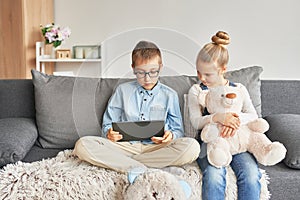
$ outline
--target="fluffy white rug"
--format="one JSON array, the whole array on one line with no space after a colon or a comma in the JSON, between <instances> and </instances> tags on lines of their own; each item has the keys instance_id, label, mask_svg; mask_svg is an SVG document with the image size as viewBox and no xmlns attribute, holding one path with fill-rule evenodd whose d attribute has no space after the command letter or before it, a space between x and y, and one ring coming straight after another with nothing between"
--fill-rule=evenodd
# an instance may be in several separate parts
<instances>
[{"instance_id":1,"label":"fluffy white rug","mask_svg":"<svg viewBox=\"0 0 300 200\"><path fill-rule=\"evenodd\" d=\"M54 158L44 160L31 163L27 163L19 162L15 164L10 164L1 169L0 174L0 199L57 199L90 199L113 200L123 200L121 199L139 200L143 199L180 200L184 199L184 194L177 180L182 179L189 183L192 189L191 200L197 200L201 199L201 174L196 162L182 167L170 167L162 170L152 169L147 173L138 177L132 186L128 183L126 175L93 166L79 160L71 154L72 150L66 150L61 152ZM228 168L227 179L226 199L231 200L236 199L237 189L235 176L231 168ZM261 195L261 200L266 200L270 198L270 194L267 187L268 183L268 177L265 171L261 170L263 175L261 181L262 186Z\"/></svg>"}]
</instances>

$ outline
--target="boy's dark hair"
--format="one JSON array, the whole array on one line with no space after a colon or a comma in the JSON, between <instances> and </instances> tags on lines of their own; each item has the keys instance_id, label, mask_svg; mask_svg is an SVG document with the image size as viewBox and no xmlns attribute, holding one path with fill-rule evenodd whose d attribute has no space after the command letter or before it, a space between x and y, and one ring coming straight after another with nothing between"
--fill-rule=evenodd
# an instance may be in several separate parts
<instances>
[{"instance_id":1,"label":"boy's dark hair","mask_svg":"<svg viewBox=\"0 0 300 200\"><path fill-rule=\"evenodd\" d=\"M159 64L162 64L162 61L160 49L153 43L148 41L141 41L137 43L133 51L132 52L132 66L135 67L136 61L140 59L145 60L149 60L154 58L158 56L159 58Z\"/></svg>"}]
</instances>

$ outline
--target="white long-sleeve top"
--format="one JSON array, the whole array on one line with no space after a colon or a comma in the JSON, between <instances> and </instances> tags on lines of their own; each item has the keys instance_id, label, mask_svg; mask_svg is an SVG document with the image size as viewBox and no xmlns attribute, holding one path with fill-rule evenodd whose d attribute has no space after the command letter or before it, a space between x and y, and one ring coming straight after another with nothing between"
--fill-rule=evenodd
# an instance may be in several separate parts
<instances>
[{"instance_id":1,"label":"white long-sleeve top","mask_svg":"<svg viewBox=\"0 0 300 200\"><path fill-rule=\"evenodd\" d=\"M204 110L206 106L205 105L205 99L207 94L209 90L209 88L204 90L201 88L199 82L198 84L194 84L190 89L188 95L188 106L191 123L194 128L199 130L203 128L206 124L210 123L211 117L211 115L203 115ZM245 97L244 99L243 106L241 113L238 113L241 121L241 124L244 124L248 122L258 118L258 116L252 102L249 94L245 86L240 83L234 83L236 86L240 88Z\"/></svg>"}]
</instances>

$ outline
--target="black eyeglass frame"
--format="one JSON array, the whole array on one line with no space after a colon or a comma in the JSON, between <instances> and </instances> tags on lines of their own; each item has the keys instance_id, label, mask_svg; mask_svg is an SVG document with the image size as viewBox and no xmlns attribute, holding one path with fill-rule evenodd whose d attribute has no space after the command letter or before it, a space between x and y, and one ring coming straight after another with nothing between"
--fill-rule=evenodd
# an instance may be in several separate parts
<instances>
[{"instance_id":1,"label":"black eyeglass frame","mask_svg":"<svg viewBox=\"0 0 300 200\"><path fill-rule=\"evenodd\" d=\"M140 79L141 78L145 78L147 74L150 78L155 78L159 76L159 74L160 70L155 70L153 71L146 72L140 71L134 71L134 73L136 76L136 77ZM152 74L155 73L155 75Z\"/></svg>"}]
</instances>

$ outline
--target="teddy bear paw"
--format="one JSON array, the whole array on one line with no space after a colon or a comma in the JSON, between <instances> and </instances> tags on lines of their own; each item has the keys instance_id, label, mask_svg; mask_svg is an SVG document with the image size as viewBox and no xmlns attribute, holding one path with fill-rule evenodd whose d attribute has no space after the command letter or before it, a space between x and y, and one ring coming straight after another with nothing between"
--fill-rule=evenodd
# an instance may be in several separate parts
<instances>
[{"instance_id":1,"label":"teddy bear paw","mask_svg":"<svg viewBox=\"0 0 300 200\"><path fill-rule=\"evenodd\" d=\"M219 130L216 124L209 124L207 125L203 128L203 129L201 133L201 140L206 143L208 143L216 140L219 136Z\"/></svg>"},{"instance_id":2,"label":"teddy bear paw","mask_svg":"<svg viewBox=\"0 0 300 200\"><path fill-rule=\"evenodd\" d=\"M227 166L229 165L232 159L232 154L231 156L230 152L224 151L224 149L217 148L213 150L209 152L208 151L207 157L210 164L218 168L222 167Z\"/></svg>"},{"instance_id":3,"label":"teddy bear paw","mask_svg":"<svg viewBox=\"0 0 300 200\"><path fill-rule=\"evenodd\" d=\"M267 166L270 165L274 165L278 163L285 158L287 150L286 149L283 144L282 144L278 142L273 142L273 143L269 145L266 147L268 152L265 157L264 162L260 164L262 164Z\"/></svg>"},{"instance_id":4,"label":"teddy bear paw","mask_svg":"<svg viewBox=\"0 0 300 200\"><path fill-rule=\"evenodd\" d=\"M262 133L266 132L269 128L269 124L268 123L265 119L261 118L259 118L255 120L248 123L248 127L251 128L249 129L255 132Z\"/></svg>"}]
</instances>

